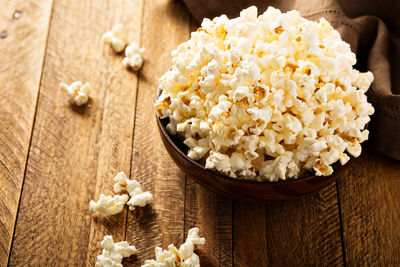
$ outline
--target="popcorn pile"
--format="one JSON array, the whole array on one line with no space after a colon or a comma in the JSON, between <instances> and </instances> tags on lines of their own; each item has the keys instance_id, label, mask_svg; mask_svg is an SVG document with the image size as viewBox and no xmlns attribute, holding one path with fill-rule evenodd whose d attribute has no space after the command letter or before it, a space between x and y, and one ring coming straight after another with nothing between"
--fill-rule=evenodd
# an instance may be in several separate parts
<instances>
[{"instance_id":1,"label":"popcorn pile","mask_svg":"<svg viewBox=\"0 0 400 267\"><path fill-rule=\"evenodd\" d=\"M123 65L128 68L132 68L133 70L138 71L142 67L144 60L142 55L146 52L145 48L140 48L138 44L134 42L127 46L127 40L126 35L123 24L118 24L112 28L112 30L107 32L103 34L102 39L106 44L110 44L116 53L121 53L125 48L125 56L123 60Z\"/></svg>"},{"instance_id":2,"label":"popcorn pile","mask_svg":"<svg viewBox=\"0 0 400 267\"><path fill-rule=\"evenodd\" d=\"M296 10L284 13L270 6L264 14L257 16L257 8L253 6L242 11L239 17L230 20L224 15L211 20L204 19L200 28L191 34L191 39L181 44L172 52L173 62L172 68L159 79L162 92L155 104L156 112L161 119L169 118L167 129L170 134L182 136L189 149L188 156L194 160L205 160L205 168L218 170L232 177L262 181L276 181L280 179L298 178L307 170L313 170L316 175L330 175L333 171L332 164L338 161L343 165L349 160L349 154L357 158L361 152L361 143L368 138L368 131L364 129L374 111L365 94L373 80L372 72L361 73L352 67L357 61L349 46L325 19L315 22L304 19Z\"/></svg>"},{"instance_id":3,"label":"popcorn pile","mask_svg":"<svg viewBox=\"0 0 400 267\"><path fill-rule=\"evenodd\" d=\"M197 227L190 229L185 243L180 246L179 250L172 244L168 245L168 250L162 250L162 248L156 246L155 250L156 260L146 260L144 265L141 267L150 267L171 266L200 267L200 263L198 255L194 253L194 245L205 245L205 238L201 238L198 234L199 230Z\"/></svg>"},{"instance_id":4,"label":"popcorn pile","mask_svg":"<svg viewBox=\"0 0 400 267\"><path fill-rule=\"evenodd\" d=\"M124 241L116 243L115 244L111 235L106 235L101 243L102 250L102 254L97 256L97 261L95 265L97 267L109 266L118 267L122 267L122 259L125 257L129 257L132 255L137 253L135 246L130 246L128 242Z\"/></svg>"},{"instance_id":5,"label":"popcorn pile","mask_svg":"<svg viewBox=\"0 0 400 267\"><path fill-rule=\"evenodd\" d=\"M97 212L103 216L113 215L117 214L121 212L125 204L128 204L130 210L134 210L136 206L143 207L152 202L154 197L150 191L143 192L140 185L136 180L130 180L124 172L119 172L114 179L115 182L114 187L114 192L117 193L124 191L128 192L129 196L126 194L121 195L107 196L103 194L100 194L99 200L96 202L92 200L90 202L89 209L91 213Z\"/></svg>"},{"instance_id":6,"label":"popcorn pile","mask_svg":"<svg viewBox=\"0 0 400 267\"><path fill-rule=\"evenodd\" d=\"M68 99L71 103L76 105L79 106L86 104L89 98L90 88L90 84L88 83L83 84L81 81L76 81L69 85L68 85L64 83L60 83L59 88L60 86L60 89L68 94Z\"/></svg>"}]
</instances>

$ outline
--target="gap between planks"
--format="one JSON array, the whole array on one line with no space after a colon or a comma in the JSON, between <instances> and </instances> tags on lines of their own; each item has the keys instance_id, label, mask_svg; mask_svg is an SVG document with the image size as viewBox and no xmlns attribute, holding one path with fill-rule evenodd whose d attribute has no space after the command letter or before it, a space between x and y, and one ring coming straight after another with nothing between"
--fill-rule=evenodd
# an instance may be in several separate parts
<instances>
[{"instance_id":1,"label":"gap between planks","mask_svg":"<svg viewBox=\"0 0 400 267\"><path fill-rule=\"evenodd\" d=\"M46 59L46 56L48 40L51 24L53 10L54 0L52 0L51 3L50 12L50 16L46 35L45 46L43 54L43 60L41 66L40 77L38 85L38 91L37 93L34 114L28 148L26 160L24 168L24 173L20 191L18 203L18 207L14 224L12 237L8 256L8 261L7 266L11 265L10 264L10 257L14 239L15 236L16 224L18 217L20 206L24 183L27 172L27 168L28 164L30 151L31 149L32 139L34 127L36 120L36 115L39 98L40 92L40 86L42 81L43 75L43 71Z\"/></svg>"},{"instance_id":2,"label":"gap between planks","mask_svg":"<svg viewBox=\"0 0 400 267\"><path fill-rule=\"evenodd\" d=\"M2 10L1 20L8 27L0 29L8 34L0 40L0 48L4 46L3 63L0 67L0 78L3 82L2 91L2 101L0 111L0 122L4 124L0 131L0 137L4 135L5 139L0 142L1 151L0 156L0 181L2 194L0 194L0 246L0 266L8 264L11 252L16 223L18 216L22 190L24 183L32 135L43 68L52 9L52 0L37 3L22 1L15 1L11 3L6 3ZM20 16L14 17L15 12L19 12ZM25 67L21 73L21 65Z\"/></svg>"}]
</instances>

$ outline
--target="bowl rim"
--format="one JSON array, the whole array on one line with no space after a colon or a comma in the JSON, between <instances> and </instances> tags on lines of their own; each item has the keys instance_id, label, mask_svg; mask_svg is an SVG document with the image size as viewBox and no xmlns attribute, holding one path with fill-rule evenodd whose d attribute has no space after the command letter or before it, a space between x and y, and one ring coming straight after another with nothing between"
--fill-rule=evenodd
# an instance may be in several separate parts
<instances>
[{"instance_id":1,"label":"bowl rim","mask_svg":"<svg viewBox=\"0 0 400 267\"><path fill-rule=\"evenodd\" d=\"M348 165L355 159L351 155L349 161L345 165L341 165L337 162L332 165L333 171L332 175L326 176L321 176L313 175L300 178L291 178L284 180L281 179L277 181L263 181L247 180L238 178L234 178L217 171L210 169L205 168L202 164L188 157L175 143L171 138L168 132L161 121L165 119L160 119L156 112L155 114L158 126L161 130L162 133L168 142L178 154L182 156L185 160L207 172L208 172L212 175L228 181L233 182L247 184L272 185L283 185L296 183L301 182L305 182L319 178L324 178L328 180L337 173L338 173ZM161 95L161 90L159 87L157 91L156 99Z\"/></svg>"}]
</instances>

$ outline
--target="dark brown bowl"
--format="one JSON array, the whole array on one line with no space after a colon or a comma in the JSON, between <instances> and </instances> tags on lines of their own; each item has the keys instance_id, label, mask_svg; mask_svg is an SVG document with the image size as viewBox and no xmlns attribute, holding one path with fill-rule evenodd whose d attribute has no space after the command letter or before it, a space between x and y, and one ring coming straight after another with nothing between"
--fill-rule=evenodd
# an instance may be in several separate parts
<instances>
[{"instance_id":1,"label":"dark brown bowl","mask_svg":"<svg viewBox=\"0 0 400 267\"><path fill-rule=\"evenodd\" d=\"M169 154L180 169L196 182L207 189L230 198L240 200L264 202L269 201L286 200L297 199L309 194L317 191L330 184L337 179L340 175L354 160L352 157L347 164L343 166L336 162L333 166L334 171L332 175L328 176L316 176L314 175L302 178L273 182L260 182L244 180L232 178L219 172L207 169L198 162L191 159L186 154L188 149L181 139L177 136L170 135L166 129L169 119L160 119L156 116L158 127L163 143Z\"/></svg>"}]
</instances>

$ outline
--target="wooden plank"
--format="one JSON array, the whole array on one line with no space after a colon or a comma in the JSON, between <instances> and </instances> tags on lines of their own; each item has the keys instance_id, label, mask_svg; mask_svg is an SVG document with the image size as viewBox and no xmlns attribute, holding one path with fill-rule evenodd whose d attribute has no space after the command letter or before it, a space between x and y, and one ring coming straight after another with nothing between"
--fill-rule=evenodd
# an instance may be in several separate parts
<instances>
[{"instance_id":1,"label":"wooden plank","mask_svg":"<svg viewBox=\"0 0 400 267\"><path fill-rule=\"evenodd\" d=\"M113 187L114 183L113 179L118 172L123 171L128 175L130 172L132 149L133 133L138 77L137 73L129 72L121 65L123 56L118 56L113 52L111 46L103 50L111 52L111 55L107 55L106 59L112 62L114 70L110 76L110 81L105 87L107 90L102 125L102 132L100 141L101 145L99 153L97 172L97 180L96 191L94 199L98 199L101 193L113 195ZM92 217L87 260L87 266L94 266L96 261L96 256L101 253L101 249L99 245L105 235L112 235L115 242L125 240L126 212L126 208L119 215L103 218L96 216ZM113 15L108 22L106 28L103 33L108 29L119 23L123 23L130 40L140 43L141 20L143 0L136 0L134 1L127 1L113 2L113 6L116 10L109 10Z\"/></svg>"},{"instance_id":2,"label":"wooden plank","mask_svg":"<svg viewBox=\"0 0 400 267\"><path fill-rule=\"evenodd\" d=\"M233 220L234 237L233 235L234 247L233 246L234 255L234 266L268 266L266 240L266 231L265 206L262 204L249 203L241 201L234 201Z\"/></svg>"},{"instance_id":3,"label":"wooden plank","mask_svg":"<svg viewBox=\"0 0 400 267\"><path fill-rule=\"evenodd\" d=\"M266 213L265 217L266 223L266 245L267 249L268 265L275 266L291 266L294 264L298 266L334 266L343 264L339 215L338 208L336 184L334 183L315 194L299 200L277 203L271 203L266 205ZM342 180L347 179L343 175Z\"/></svg>"},{"instance_id":4,"label":"wooden plank","mask_svg":"<svg viewBox=\"0 0 400 267\"><path fill-rule=\"evenodd\" d=\"M29 1L20 0L16 1L7 1L2 3L0 11L0 49L1 53L0 74L0 158L0 266L6 266L9 254L23 181L33 124L41 75L52 5L52 0L36 1Z\"/></svg>"},{"instance_id":5,"label":"wooden plank","mask_svg":"<svg viewBox=\"0 0 400 267\"><path fill-rule=\"evenodd\" d=\"M398 266L400 263L400 229L399 225L400 219L400 185L399 181L400 177L400 166L398 161L384 156L373 151L366 149L361 156L352 166L345 177L339 181L339 193L341 210L343 225L343 236L346 258L346 262L351 266L357 265L366 266Z\"/></svg>"},{"instance_id":6,"label":"wooden plank","mask_svg":"<svg viewBox=\"0 0 400 267\"><path fill-rule=\"evenodd\" d=\"M332 184L315 195L300 200L278 203L270 203L265 205L235 201L234 210L234 266L240 266L289 266L294 264L299 265L342 265L342 254L339 217L336 193L336 185Z\"/></svg>"},{"instance_id":7,"label":"wooden plank","mask_svg":"<svg viewBox=\"0 0 400 267\"><path fill-rule=\"evenodd\" d=\"M27 170L26 178L21 199L20 210L10 260L10 266L24 266L28 265L41 266L82 266L93 261L93 254L99 254L102 250L92 242L88 248L90 237L94 243L106 232L114 234L119 239L124 237L124 213L107 220L93 220L88 210L89 201L96 198L100 192L109 193L112 189L112 177L120 170L129 171L133 129L136 77L133 73L126 71L121 62L122 58L114 54L109 47L103 44L100 36L115 23L122 21L132 26L128 36L136 37L138 31L133 23L140 21L141 1L76 1L56 1L53 10L42 83ZM60 81L69 83L75 80L89 81L92 85L91 100L86 107L74 108L70 106L64 94L57 88Z\"/></svg>"},{"instance_id":8,"label":"wooden plank","mask_svg":"<svg viewBox=\"0 0 400 267\"><path fill-rule=\"evenodd\" d=\"M185 232L195 226L199 227L202 236L206 237L206 245L198 247L196 251L200 258L201 266L233 266L232 258L232 200L225 198L207 190L194 182L189 178L186 179Z\"/></svg>"},{"instance_id":9,"label":"wooden plank","mask_svg":"<svg viewBox=\"0 0 400 267\"><path fill-rule=\"evenodd\" d=\"M178 246L182 243L184 236L184 175L177 167L167 153L163 146L158 132L153 105L155 100L159 77L170 68L172 64L170 54L172 50L176 48L178 44L188 39L189 27L189 15L183 4L177 1L151 0L153 1L144 1L142 31L142 46L147 49L144 66L141 71L139 79L134 136L134 151L132 159L132 169L131 176L137 179L141 184L144 190L150 190L154 195L154 203L142 209L137 209L133 212L128 212L126 240L135 245L139 252L136 260L128 260L127 263L143 264L144 260L154 258L154 246L161 246L165 249L171 242Z\"/></svg>"}]
</instances>

